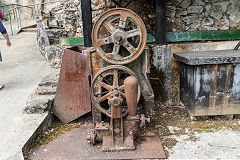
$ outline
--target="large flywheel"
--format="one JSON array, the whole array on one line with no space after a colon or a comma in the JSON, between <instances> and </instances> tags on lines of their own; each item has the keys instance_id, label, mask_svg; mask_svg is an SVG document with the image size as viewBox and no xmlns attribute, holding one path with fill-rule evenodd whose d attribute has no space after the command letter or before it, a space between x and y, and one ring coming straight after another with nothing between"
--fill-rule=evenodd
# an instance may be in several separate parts
<instances>
[{"instance_id":1,"label":"large flywheel","mask_svg":"<svg viewBox=\"0 0 240 160\"><path fill-rule=\"evenodd\" d=\"M146 43L147 35L146 29L144 24L140 17L135 13L127 9L121 8L116 8L107 11L100 16L96 22L93 28L92 35L93 44L95 48L97 53L106 61L112 64L125 64L129 63L133 61L139 57L143 51Z\"/></svg>"},{"instance_id":2,"label":"large flywheel","mask_svg":"<svg viewBox=\"0 0 240 160\"><path fill-rule=\"evenodd\" d=\"M92 102L98 110L105 114L109 117L111 117L111 111L109 107L105 108L104 107L104 106L108 106L109 101L111 94L112 94L117 91L121 93L121 97L123 98L123 106L127 106L124 88L124 83L123 83L126 77L133 76L137 77L136 76L134 72L128 68L124 66L118 65L110 65L100 70L96 75L93 80L91 88L91 96ZM140 86L138 86L138 94L137 99L139 102L140 96ZM122 114L125 115L127 114L127 109L123 108Z\"/></svg>"}]
</instances>

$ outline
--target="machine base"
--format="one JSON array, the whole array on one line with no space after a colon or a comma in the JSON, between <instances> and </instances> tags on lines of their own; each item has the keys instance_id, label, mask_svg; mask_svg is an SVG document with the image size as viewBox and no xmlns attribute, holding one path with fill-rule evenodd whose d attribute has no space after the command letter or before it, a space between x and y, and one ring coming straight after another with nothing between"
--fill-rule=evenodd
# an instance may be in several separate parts
<instances>
[{"instance_id":1,"label":"machine base","mask_svg":"<svg viewBox=\"0 0 240 160\"><path fill-rule=\"evenodd\" d=\"M87 143L86 137L88 134L88 125L87 127L83 127L72 129L71 131L64 133L64 134L48 144L46 146L37 148L38 149L33 150L33 154L28 157L32 160L47 160L45 159L51 160L60 159L65 160L69 159L73 160L84 159L142 159L161 159L166 158L161 141L159 137L155 135L139 135L137 141L136 150L132 151L110 152L102 152L97 146L93 147Z\"/></svg>"},{"instance_id":2,"label":"machine base","mask_svg":"<svg viewBox=\"0 0 240 160\"><path fill-rule=\"evenodd\" d=\"M124 140L124 143L120 143L119 145L115 145L114 143L111 135L107 135L109 136L104 136L103 139L103 143L101 149L101 151L106 152L116 151L120 151L135 150L134 140L132 138L128 137ZM119 142L121 141L120 139Z\"/></svg>"}]
</instances>

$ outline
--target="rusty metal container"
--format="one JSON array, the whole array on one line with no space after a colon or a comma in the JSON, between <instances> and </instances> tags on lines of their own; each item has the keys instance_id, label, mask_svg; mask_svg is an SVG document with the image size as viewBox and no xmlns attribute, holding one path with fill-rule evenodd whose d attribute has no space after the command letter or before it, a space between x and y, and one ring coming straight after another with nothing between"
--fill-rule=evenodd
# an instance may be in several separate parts
<instances>
[{"instance_id":1,"label":"rusty metal container","mask_svg":"<svg viewBox=\"0 0 240 160\"><path fill-rule=\"evenodd\" d=\"M229 115L240 114L240 51L228 50L221 50L217 51L209 51L195 52L179 54L174 54L174 57L181 63L180 68L180 88L181 100L188 109L191 116L199 116L222 115Z\"/></svg>"}]
</instances>

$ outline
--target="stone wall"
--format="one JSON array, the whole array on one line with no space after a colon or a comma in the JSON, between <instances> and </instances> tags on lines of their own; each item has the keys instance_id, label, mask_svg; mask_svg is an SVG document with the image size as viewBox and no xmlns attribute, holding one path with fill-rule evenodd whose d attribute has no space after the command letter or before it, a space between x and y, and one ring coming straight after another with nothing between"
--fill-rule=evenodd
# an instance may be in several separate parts
<instances>
[{"instance_id":1,"label":"stone wall","mask_svg":"<svg viewBox=\"0 0 240 160\"><path fill-rule=\"evenodd\" d=\"M112 0L92 0L91 3L92 10L93 24L97 19L97 17L105 11L109 9L114 7L114 4L110 1Z\"/></svg>"},{"instance_id":2,"label":"stone wall","mask_svg":"<svg viewBox=\"0 0 240 160\"><path fill-rule=\"evenodd\" d=\"M47 14L42 18L48 18L49 20L49 26L52 27L52 26L56 27L60 29L64 29L65 33L66 34L62 36L69 37L82 37L83 35L82 17L81 8L81 4L79 0L70 0L65 2L59 3L57 3L55 7L50 10L49 14ZM97 16L113 6L111 0L94 0L90 3L92 3L92 10L93 22L95 22L97 17Z\"/></svg>"},{"instance_id":3,"label":"stone wall","mask_svg":"<svg viewBox=\"0 0 240 160\"><path fill-rule=\"evenodd\" d=\"M2 0L1 2L5 4L17 4L25 6L34 4L34 0ZM31 19L32 17L32 9L24 7L25 8L20 8L20 10L19 10L21 14L21 19ZM7 14L7 10L10 8L7 7L3 10L5 10L5 13L3 14ZM13 18L14 18L13 14L12 17Z\"/></svg>"},{"instance_id":4,"label":"stone wall","mask_svg":"<svg viewBox=\"0 0 240 160\"><path fill-rule=\"evenodd\" d=\"M0 3L3 3L7 5L12 4L16 4L20 5L25 6L36 4L38 4L42 2L49 2L46 0L4 0L0 1ZM21 14L21 19L31 19L33 18L32 13L34 13L34 10L30 8L25 7L21 7L19 10ZM53 8L55 5L55 3L48 3L50 4L38 5L38 8L45 12L49 12L51 8ZM6 6L3 10L4 10L4 14L6 15L7 14L7 10L11 8ZM12 13L12 18L14 18L14 16ZM37 10L37 7L36 8Z\"/></svg>"},{"instance_id":5,"label":"stone wall","mask_svg":"<svg viewBox=\"0 0 240 160\"><path fill-rule=\"evenodd\" d=\"M59 3L57 3L55 7L50 10L49 14L44 15L43 19L44 21L44 18L48 18L48 27L53 27L64 30L65 33L61 36L68 37L77 37L82 36L82 25L81 14L82 16L81 10L81 6L80 1L76 0L70 0L70 1Z\"/></svg>"},{"instance_id":6,"label":"stone wall","mask_svg":"<svg viewBox=\"0 0 240 160\"><path fill-rule=\"evenodd\" d=\"M79 0L70 0L60 3L56 3L54 7L48 12L44 11L42 19L37 19L37 42L38 48L40 52L51 65L55 67L60 67L64 48L68 46L63 47L59 45L59 38L64 37L82 37L83 35L82 17L81 8L81 4ZM92 0L93 18L93 22L96 21L97 16L113 6L111 0Z\"/></svg>"},{"instance_id":7,"label":"stone wall","mask_svg":"<svg viewBox=\"0 0 240 160\"><path fill-rule=\"evenodd\" d=\"M179 32L182 31L206 30L221 30L236 29L240 29L240 14L239 10L240 6L240 0L168 0L167 3L167 31Z\"/></svg>"},{"instance_id":8,"label":"stone wall","mask_svg":"<svg viewBox=\"0 0 240 160\"><path fill-rule=\"evenodd\" d=\"M49 31L43 23L38 19L37 20L37 47L40 53L46 60L47 61L54 67L60 67L61 63L62 56L63 54L64 48L56 44L54 45L53 46L50 42L50 36L49 32L54 33L52 32L56 33L56 31Z\"/></svg>"}]
</instances>

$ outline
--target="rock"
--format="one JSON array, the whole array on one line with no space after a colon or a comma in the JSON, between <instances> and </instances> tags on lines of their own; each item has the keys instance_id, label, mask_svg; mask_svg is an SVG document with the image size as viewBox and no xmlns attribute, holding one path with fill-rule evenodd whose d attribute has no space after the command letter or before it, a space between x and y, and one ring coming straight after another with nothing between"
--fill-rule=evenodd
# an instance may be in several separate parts
<instances>
[{"instance_id":1,"label":"rock","mask_svg":"<svg viewBox=\"0 0 240 160\"><path fill-rule=\"evenodd\" d=\"M42 79L42 81L37 85L42 86L49 87L47 86L52 87L56 87L58 82L59 74L51 74Z\"/></svg>"},{"instance_id":2,"label":"rock","mask_svg":"<svg viewBox=\"0 0 240 160\"><path fill-rule=\"evenodd\" d=\"M91 1L92 6L91 4L91 6L93 11L97 10L101 10L104 11L104 9L111 8L114 6L114 5L111 0L95 0Z\"/></svg>"},{"instance_id":3,"label":"rock","mask_svg":"<svg viewBox=\"0 0 240 160\"><path fill-rule=\"evenodd\" d=\"M187 8L191 3L191 0L182 0L179 5L179 6L183 8Z\"/></svg>"},{"instance_id":4,"label":"rock","mask_svg":"<svg viewBox=\"0 0 240 160\"><path fill-rule=\"evenodd\" d=\"M194 31L197 30L199 29L197 28L201 26L201 22L200 21L196 21L196 22L186 27L186 30L190 31Z\"/></svg>"},{"instance_id":5,"label":"rock","mask_svg":"<svg viewBox=\"0 0 240 160\"><path fill-rule=\"evenodd\" d=\"M218 2L220 0L209 0L209 2L213 4L214 3Z\"/></svg>"},{"instance_id":6,"label":"rock","mask_svg":"<svg viewBox=\"0 0 240 160\"><path fill-rule=\"evenodd\" d=\"M47 34L45 30L45 26L43 24L40 20L41 19L37 19L36 21L37 25L37 44L38 48L42 55L44 53L45 49L46 46L50 45L49 39Z\"/></svg>"},{"instance_id":7,"label":"rock","mask_svg":"<svg viewBox=\"0 0 240 160\"><path fill-rule=\"evenodd\" d=\"M220 19L218 20L216 20L214 24L214 28L220 28L222 25L222 20Z\"/></svg>"},{"instance_id":8,"label":"rock","mask_svg":"<svg viewBox=\"0 0 240 160\"><path fill-rule=\"evenodd\" d=\"M209 26L202 26L198 28L201 30L217 30L217 28Z\"/></svg>"},{"instance_id":9,"label":"rock","mask_svg":"<svg viewBox=\"0 0 240 160\"><path fill-rule=\"evenodd\" d=\"M81 23L77 21L81 21L81 16L82 14L78 12L81 12L80 7L81 9L80 1L70 0L66 2L62 2L61 8L57 7L52 9L51 11L51 15L53 15L52 19L56 21L58 25L58 27L64 29L67 33L68 31L68 37L72 36L76 36L77 27L78 28L82 28L82 26L80 26ZM71 25L71 29L67 28ZM73 24L75 25L72 25Z\"/></svg>"},{"instance_id":10,"label":"rock","mask_svg":"<svg viewBox=\"0 0 240 160\"><path fill-rule=\"evenodd\" d=\"M45 31L50 41L50 45L58 44L59 42L59 38L60 38L67 33L66 32L64 29L45 29Z\"/></svg>"},{"instance_id":11,"label":"rock","mask_svg":"<svg viewBox=\"0 0 240 160\"><path fill-rule=\"evenodd\" d=\"M168 17L174 17L176 13L176 7L172 6L169 6L167 10L166 15Z\"/></svg>"},{"instance_id":12,"label":"rock","mask_svg":"<svg viewBox=\"0 0 240 160\"><path fill-rule=\"evenodd\" d=\"M41 19L48 19L49 23L47 24L53 24L58 26L58 29L64 29L65 33L66 31L67 33L66 37L78 37L83 36L82 14L81 11L81 4L79 0L69 0L59 3L58 4L58 5L51 9L50 14L50 18L45 16ZM91 1L91 3L92 8L93 18L94 19L96 15L94 12L96 11L100 13L101 13L106 10L106 9L111 8L114 6L111 0L95 0ZM60 35L61 37L64 35L58 34L55 35L58 36ZM51 29L51 26L47 26L50 27Z\"/></svg>"},{"instance_id":13,"label":"rock","mask_svg":"<svg viewBox=\"0 0 240 160\"><path fill-rule=\"evenodd\" d=\"M187 14L187 10L182 8L178 8L176 11L176 16L177 18L181 16L186 16Z\"/></svg>"},{"instance_id":14,"label":"rock","mask_svg":"<svg viewBox=\"0 0 240 160\"><path fill-rule=\"evenodd\" d=\"M229 16L230 21L233 21L238 23L239 21L240 23L240 18L239 20L240 16L240 14L233 14Z\"/></svg>"},{"instance_id":15,"label":"rock","mask_svg":"<svg viewBox=\"0 0 240 160\"><path fill-rule=\"evenodd\" d=\"M172 23L169 19L171 18L167 17L166 18L166 32L172 32L173 30Z\"/></svg>"},{"instance_id":16,"label":"rock","mask_svg":"<svg viewBox=\"0 0 240 160\"><path fill-rule=\"evenodd\" d=\"M57 82L57 80L59 76L59 70L56 70L55 72L47 76L42 79L34 93L32 93L27 101L26 105L24 109L25 112L30 114L35 113L42 113L51 107L52 107L52 103L55 97Z\"/></svg>"},{"instance_id":17,"label":"rock","mask_svg":"<svg viewBox=\"0 0 240 160\"><path fill-rule=\"evenodd\" d=\"M221 6L222 10L223 13L224 11L224 14L227 10L230 3L229 1L225 1L223 2L219 2L215 4Z\"/></svg>"},{"instance_id":18,"label":"rock","mask_svg":"<svg viewBox=\"0 0 240 160\"><path fill-rule=\"evenodd\" d=\"M206 17L210 15L212 6L210 5L205 5L204 8L205 6L205 10L204 14Z\"/></svg>"},{"instance_id":19,"label":"rock","mask_svg":"<svg viewBox=\"0 0 240 160\"><path fill-rule=\"evenodd\" d=\"M37 94L40 95L55 95L56 91L56 87L47 86L49 87L47 87L43 86L39 86L36 91Z\"/></svg>"},{"instance_id":20,"label":"rock","mask_svg":"<svg viewBox=\"0 0 240 160\"><path fill-rule=\"evenodd\" d=\"M161 128L161 125L155 125L155 127L156 129Z\"/></svg>"},{"instance_id":21,"label":"rock","mask_svg":"<svg viewBox=\"0 0 240 160\"><path fill-rule=\"evenodd\" d=\"M223 17L222 21L221 19L222 24L220 28L222 30L228 30L230 26L230 21L225 17Z\"/></svg>"},{"instance_id":22,"label":"rock","mask_svg":"<svg viewBox=\"0 0 240 160\"><path fill-rule=\"evenodd\" d=\"M186 27L186 30L190 31L194 31L198 30L198 27L202 25L199 23L193 23L195 24L191 24L191 25Z\"/></svg>"},{"instance_id":23,"label":"rock","mask_svg":"<svg viewBox=\"0 0 240 160\"><path fill-rule=\"evenodd\" d=\"M36 97L32 99L31 99L26 103L26 107L24 109L25 112L29 114L31 114L42 113L46 111L51 104L54 98L54 96L39 96L37 97Z\"/></svg>"},{"instance_id":24,"label":"rock","mask_svg":"<svg viewBox=\"0 0 240 160\"><path fill-rule=\"evenodd\" d=\"M91 0L92 6L93 7L99 5L99 0Z\"/></svg>"},{"instance_id":25,"label":"rock","mask_svg":"<svg viewBox=\"0 0 240 160\"><path fill-rule=\"evenodd\" d=\"M148 14L148 16L150 19L154 19L155 17L155 15L153 14Z\"/></svg>"},{"instance_id":26,"label":"rock","mask_svg":"<svg viewBox=\"0 0 240 160\"><path fill-rule=\"evenodd\" d=\"M186 31L203 30L218 30L216 29L224 30L234 28L236 29L240 23L240 14L238 11L238 7L236 7L240 5L240 2L236 1L218 0L184 0L173 3L171 3L175 8L174 7L175 14L174 18L169 19L168 25L173 28L169 29L169 30L176 31L183 31L188 30ZM169 17L172 17L174 14L169 15ZM179 20L183 22L185 23L180 23ZM178 27L179 25L184 26L182 27ZM184 30L179 30L180 28ZM228 17L229 14L229 19Z\"/></svg>"},{"instance_id":27,"label":"rock","mask_svg":"<svg viewBox=\"0 0 240 160\"><path fill-rule=\"evenodd\" d=\"M55 67L59 67L61 66L61 62L64 50L64 49L59 47L59 46L52 45L47 48L49 50L45 51L47 52L45 55L45 59L46 57L47 61L49 61L51 65Z\"/></svg>"},{"instance_id":28,"label":"rock","mask_svg":"<svg viewBox=\"0 0 240 160\"><path fill-rule=\"evenodd\" d=\"M205 5L205 4L203 0L193 0L192 4L195 6L200 6L198 5L203 6Z\"/></svg>"},{"instance_id":29,"label":"rock","mask_svg":"<svg viewBox=\"0 0 240 160\"><path fill-rule=\"evenodd\" d=\"M214 24L214 20L211 18L204 18L202 21L202 26L212 26Z\"/></svg>"},{"instance_id":30,"label":"rock","mask_svg":"<svg viewBox=\"0 0 240 160\"><path fill-rule=\"evenodd\" d=\"M229 23L230 28L234 28L239 29L239 27L240 27L238 23L234 21L230 21L230 25Z\"/></svg>"},{"instance_id":31,"label":"rock","mask_svg":"<svg viewBox=\"0 0 240 160\"><path fill-rule=\"evenodd\" d=\"M203 10L203 7L201 6L191 6L187 8L187 12L190 14L194 13L201 14Z\"/></svg>"},{"instance_id":32,"label":"rock","mask_svg":"<svg viewBox=\"0 0 240 160\"><path fill-rule=\"evenodd\" d=\"M46 29L46 25L45 27L42 22L38 19L37 22L37 46L40 53L45 57L46 61L50 62L51 65L55 67L59 67L61 64L61 60L63 53L63 48L61 48L55 45L52 45L52 43L58 42L61 35L63 35L64 32L62 30L58 29L54 29L50 31L51 30ZM50 41L49 37L50 35L51 39Z\"/></svg>"},{"instance_id":33,"label":"rock","mask_svg":"<svg viewBox=\"0 0 240 160\"><path fill-rule=\"evenodd\" d=\"M191 15L189 16L181 17L181 20L185 22L187 25L190 24L194 23L196 21L200 19L196 16L198 15Z\"/></svg>"},{"instance_id":34,"label":"rock","mask_svg":"<svg viewBox=\"0 0 240 160\"><path fill-rule=\"evenodd\" d=\"M176 19L174 22L174 23L171 24L172 31L177 32L185 31L186 30L186 26L184 22L180 19Z\"/></svg>"},{"instance_id":35,"label":"rock","mask_svg":"<svg viewBox=\"0 0 240 160\"><path fill-rule=\"evenodd\" d=\"M233 15L233 13L235 13L237 9L235 5L233 3L229 5L228 8L227 14L229 14L229 16Z\"/></svg>"},{"instance_id":36,"label":"rock","mask_svg":"<svg viewBox=\"0 0 240 160\"><path fill-rule=\"evenodd\" d=\"M230 23L231 28L232 27L237 27L239 25L240 21L240 13L236 7L236 6L233 5L235 4L230 4L228 8L229 8L228 11Z\"/></svg>"},{"instance_id":37,"label":"rock","mask_svg":"<svg viewBox=\"0 0 240 160\"><path fill-rule=\"evenodd\" d=\"M210 14L210 16L211 16L216 19L221 19L223 16L222 7L219 5L213 5L211 9L212 10Z\"/></svg>"}]
</instances>

